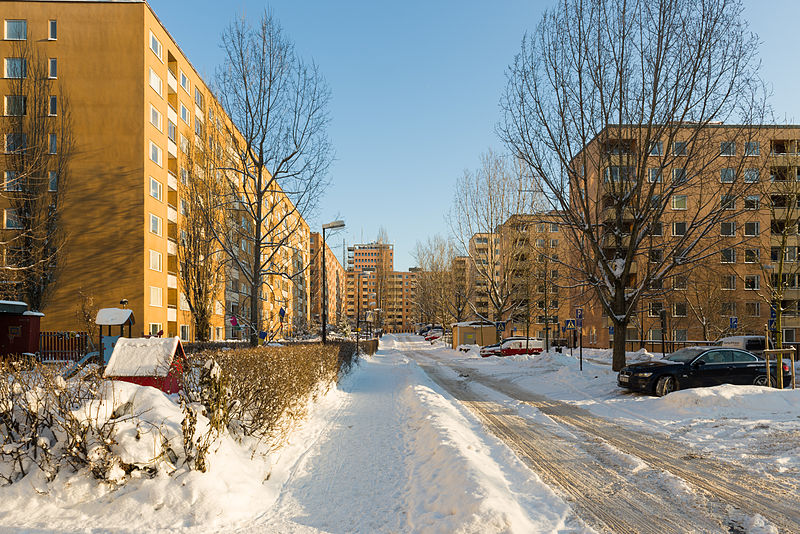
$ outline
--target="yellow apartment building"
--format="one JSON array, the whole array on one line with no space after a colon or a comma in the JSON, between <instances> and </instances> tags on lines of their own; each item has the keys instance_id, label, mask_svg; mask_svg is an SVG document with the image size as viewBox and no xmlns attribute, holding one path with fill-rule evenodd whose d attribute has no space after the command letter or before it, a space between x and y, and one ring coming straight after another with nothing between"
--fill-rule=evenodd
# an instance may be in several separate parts
<instances>
[{"instance_id":1,"label":"yellow apartment building","mask_svg":"<svg viewBox=\"0 0 800 534\"><path fill-rule=\"evenodd\" d=\"M344 318L346 310L346 272L336 256L326 244L323 256L321 235L313 231L310 235L310 251L311 263L310 267L311 317L314 323L321 324L323 300L322 285L322 264L323 258L326 263L327 287L327 311L328 323L337 324Z\"/></svg>"},{"instance_id":2,"label":"yellow apartment building","mask_svg":"<svg viewBox=\"0 0 800 534\"><path fill-rule=\"evenodd\" d=\"M162 332L188 339L195 339L188 308L179 286L177 249L182 220L178 184L188 174L186 155L190 142L199 145L213 119L208 116L215 97L148 4L143 1L3 1L3 27L25 28L25 39L47 57L70 104L75 151L70 167L71 180L64 192L63 220L68 237L64 252L65 263L55 291L44 310L43 330L80 330L75 310L81 293L92 297L98 307L113 307L126 298L137 319L134 335ZM276 298L264 304L269 329L282 328L278 309L286 309L287 329L309 320L310 281L306 275L290 281L276 277L267 281ZM220 291L210 333L212 340L239 336L228 319L243 309L240 294L244 290L236 272L228 272L225 289ZM293 223L301 228L282 261L307 266L310 235L307 224L297 214ZM0 42L0 50L6 62L13 54L14 41L7 38ZM223 113L215 119L231 123Z\"/></svg>"},{"instance_id":3,"label":"yellow apartment building","mask_svg":"<svg viewBox=\"0 0 800 534\"><path fill-rule=\"evenodd\" d=\"M752 127L716 124L707 126L689 142L678 128L675 138L655 141L647 150L650 157L646 175L649 183L664 184L664 194L670 194L664 213L649 231L648 244L637 256L626 285L631 288L664 259L677 263L670 276L653 282L645 292L627 331L627 340L661 340L661 311L665 312L666 339L682 342L713 340L726 334L761 334L770 320L775 288L782 289L780 303L784 311L781 332L785 341L796 341L800 332L800 265L797 223L800 207L800 126L767 125ZM638 175L634 156L639 150L639 138L632 128L611 129L602 141L597 138L583 149L606 158L602 169L588 168L589 187L586 195L596 208L598 224L603 225L617 215L606 191ZM610 322L590 288L570 292L570 313L577 305L584 308L584 343L608 348L613 339ZM680 243L692 223L713 207L723 209L711 232L697 243L693 259L685 262ZM685 167L686 154L695 151L701 153L692 170ZM615 237L610 234L603 237L603 245L611 255ZM674 180L680 180L680 188L668 190ZM572 242L569 247L582 245Z\"/></svg>"}]
</instances>

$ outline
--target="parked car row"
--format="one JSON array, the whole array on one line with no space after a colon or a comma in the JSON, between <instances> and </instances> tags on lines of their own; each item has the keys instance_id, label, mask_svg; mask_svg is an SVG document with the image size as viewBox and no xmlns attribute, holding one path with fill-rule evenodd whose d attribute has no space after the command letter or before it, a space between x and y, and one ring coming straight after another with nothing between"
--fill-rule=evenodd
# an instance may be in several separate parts
<instances>
[{"instance_id":1,"label":"parked car row","mask_svg":"<svg viewBox=\"0 0 800 534\"><path fill-rule=\"evenodd\" d=\"M726 384L773 386L777 384L778 365L775 361L770 361L770 377L768 381L765 360L750 352L737 348L729 347L723 346L699 347L686 347L672 353L663 359L629 365L620 370L618 374L618 386L632 390L662 396L679 389ZM784 378L783 384L791 383L791 369L787 363L783 363L780 370ZM762 337L762 351L764 345Z\"/></svg>"}]
</instances>

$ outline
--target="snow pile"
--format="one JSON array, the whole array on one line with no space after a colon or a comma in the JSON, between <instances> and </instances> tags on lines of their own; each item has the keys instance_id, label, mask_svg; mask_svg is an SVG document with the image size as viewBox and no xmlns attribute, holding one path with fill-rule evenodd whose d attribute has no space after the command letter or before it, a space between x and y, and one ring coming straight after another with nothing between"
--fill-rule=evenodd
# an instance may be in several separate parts
<instances>
[{"instance_id":1,"label":"snow pile","mask_svg":"<svg viewBox=\"0 0 800 534\"><path fill-rule=\"evenodd\" d=\"M711 418L761 414L788 414L800 416L798 409L800 405L800 390L780 390L759 386L745 386L725 384L713 387L691 389L673 392L660 400L660 409L683 414L693 413Z\"/></svg>"}]
</instances>

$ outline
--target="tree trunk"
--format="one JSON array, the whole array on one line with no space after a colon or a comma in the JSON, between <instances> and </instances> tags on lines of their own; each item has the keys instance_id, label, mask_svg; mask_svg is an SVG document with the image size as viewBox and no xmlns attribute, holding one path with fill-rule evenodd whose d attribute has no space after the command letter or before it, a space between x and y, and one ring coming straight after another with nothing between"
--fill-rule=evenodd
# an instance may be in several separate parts
<instances>
[{"instance_id":1,"label":"tree trunk","mask_svg":"<svg viewBox=\"0 0 800 534\"><path fill-rule=\"evenodd\" d=\"M622 283L615 284L614 316L612 320L614 327L614 337L612 363L612 367L613 371L620 371L626 364L626 341L628 320L625 312L626 308L625 293L625 289Z\"/></svg>"}]
</instances>

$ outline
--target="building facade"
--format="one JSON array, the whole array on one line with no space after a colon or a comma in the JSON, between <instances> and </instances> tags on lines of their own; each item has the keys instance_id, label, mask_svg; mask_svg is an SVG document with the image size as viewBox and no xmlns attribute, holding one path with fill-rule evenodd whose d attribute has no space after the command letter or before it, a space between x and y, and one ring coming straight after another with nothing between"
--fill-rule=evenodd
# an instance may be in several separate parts
<instances>
[{"instance_id":1,"label":"building facade","mask_svg":"<svg viewBox=\"0 0 800 534\"><path fill-rule=\"evenodd\" d=\"M310 236L310 248L311 264L310 269L311 287L311 319L316 324L321 324L322 318L322 306L327 302L327 319L330 324L339 324L345 316L346 310L346 289L347 283L345 271L335 254L331 251L326 242L323 253L321 235L313 231ZM322 278L322 261L325 261L327 298L323 297Z\"/></svg>"}]
</instances>

